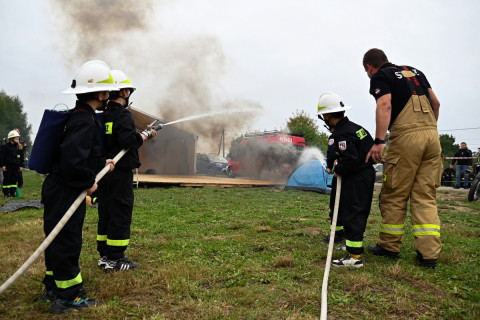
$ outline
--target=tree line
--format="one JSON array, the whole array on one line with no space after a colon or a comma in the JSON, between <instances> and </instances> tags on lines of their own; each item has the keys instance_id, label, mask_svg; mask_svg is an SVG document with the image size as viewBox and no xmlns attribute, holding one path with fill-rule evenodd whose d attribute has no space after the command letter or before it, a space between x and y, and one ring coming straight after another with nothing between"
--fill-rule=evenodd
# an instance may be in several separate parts
<instances>
[{"instance_id":1,"label":"tree line","mask_svg":"<svg viewBox=\"0 0 480 320\"><path fill-rule=\"evenodd\" d=\"M21 134L21 138L27 143L27 150L30 150L32 145L31 140L32 126L28 123L27 118L27 113L23 111L24 107L22 102L18 96L11 96L7 94L4 90L0 90L0 136L2 140L7 138L8 133L12 130L16 128L20 129Z\"/></svg>"}]
</instances>

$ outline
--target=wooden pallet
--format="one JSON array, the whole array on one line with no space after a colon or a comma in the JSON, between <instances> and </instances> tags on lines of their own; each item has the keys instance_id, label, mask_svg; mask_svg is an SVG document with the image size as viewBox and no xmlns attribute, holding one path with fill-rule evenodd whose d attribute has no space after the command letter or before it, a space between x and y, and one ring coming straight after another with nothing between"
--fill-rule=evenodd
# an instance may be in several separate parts
<instances>
[{"instance_id":1,"label":"wooden pallet","mask_svg":"<svg viewBox=\"0 0 480 320\"><path fill-rule=\"evenodd\" d=\"M248 188L257 187L283 187L286 182L271 181L257 180L241 178L232 178L216 176L188 175L156 175L138 174L138 179L139 185L173 185L187 187L218 187L222 188L237 187L244 187Z\"/></svg>"}]
</instances>

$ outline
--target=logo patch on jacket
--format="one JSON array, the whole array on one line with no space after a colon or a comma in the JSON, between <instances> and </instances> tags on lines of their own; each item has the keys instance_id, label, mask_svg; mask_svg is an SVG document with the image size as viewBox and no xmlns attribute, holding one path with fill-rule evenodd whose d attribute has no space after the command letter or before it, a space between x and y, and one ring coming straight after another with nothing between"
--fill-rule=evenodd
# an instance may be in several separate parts
<instances>
[{"instance_id":1,"label":"logo patch on jacket","mask_svg":"<svg viewBox=\"0 0 480 320\"><path fill-rule=\"evenodd\" d=\"M367 135L367 134L363 128L359 129L357 132L356 130L356 135L361 139L365 138Z\"/></svg>"},{"instance_id":2,"label":"logo patch on jacket","mask_svg":"<svg viewBox=\"0 0 480 320\"><path fill-rule=\"evenodd\" d=\"M376 89L374 90L376 91L374 91L376 95L380 94L381 92L382 91L378 88Z\"/></svg>"},{"instance_id":3,"label":"logo patch on jacket","mask_svg":"<svg viewBox=\"0 0 480 320\"><path fill-rule=\"evenodd\" d=\"M328 145L333 145L334 143L334 139L329 139L328 141Z\"/></svg>"},{"instance_id":4,"label":"logo patch on jacket","mask_svg":"<svg viewBox=\"0 0 480 320\"><path fill-rule=\"evenodd\" d=\"M346 141L340 141L338 144L340 150L342 150L342 151L346 150L347 146Z\"/></svg>"}]
</instances>

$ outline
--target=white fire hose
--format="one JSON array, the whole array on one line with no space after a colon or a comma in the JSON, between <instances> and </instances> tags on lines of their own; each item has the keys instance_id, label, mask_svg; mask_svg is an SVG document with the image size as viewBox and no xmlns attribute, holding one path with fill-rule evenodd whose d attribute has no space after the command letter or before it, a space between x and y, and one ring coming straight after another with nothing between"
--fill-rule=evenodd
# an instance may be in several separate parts
<instances>
[{"instance_id":1,"label":"white fire hose","mask_svg":"<svg viewBox=\"0 0 480 320\"><path fill-rule=\"evenodd\" d=\"M322 286L321 299L321 309L320 320L327 320L327 293L328 281L331 264L334 242L336 227L337 220L339 207L339 203L341 191L341 176L336 177L337 181L334 209L331 225L331 229L327 257Z\"/></svg>"},{"instance_id":2,"label":"white fire hose","mask_svg":"<svg viewBox=\"0 0 480 320\"><path fill-rule=\"evenodd\" d=\"M5 291L19 279L38 258L45 250L50 244L58 234L79 206L85 199L87 192L83 191L77 198L51 232L45 239L37 249L23 265L0 287L0 295ZM110 169L110 164L102 169L97 175L95 179L95 183L101 180L104 176ZM128 149L124 149L118 153L113 160L115 164L124 156Z\"/></svg>"}]
</instances>

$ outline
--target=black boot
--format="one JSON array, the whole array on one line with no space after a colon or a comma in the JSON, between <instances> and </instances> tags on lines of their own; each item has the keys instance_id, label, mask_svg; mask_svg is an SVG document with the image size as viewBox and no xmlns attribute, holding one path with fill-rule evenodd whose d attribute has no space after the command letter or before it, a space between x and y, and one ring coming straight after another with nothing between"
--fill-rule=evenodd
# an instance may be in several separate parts
<instances>
[{"instance_id":1,"label":"black boot","mask_svg":"<svg viewBox=\"0 0 480 320\"><path fill-rule=\"evenodd\" d=\"M394 252L384 249L377 244L375 245L370 245L368 246L368 250L375 255L380 256L385 256L391 258L397 258L399 257L399 253L398 252Z\"/></svg>"},{"instance_id":2,"label":"black boot","mask_svg":"<svg viewBox=\"0 0 480 320\"><path fill-rule=\"evenodd\" d=\"M435 269L437 265L437 259L424 259L422 254L417 250L416 249L417 256L416 254L416 258L423 267Z\"/></svg>"},{"instance_id":3,"label":"black boot","mask_svg":"<svg viewBox=\"0 0 480 320\"><path fill-rule=\"evenodd\" d=\"M342 230L336 231L335 234L334 240L334 244L345 244L345 231L343 228ZM330 240L330 235L328 235L324 237L323 241L328 244Z\"/></svg>"}]
</instances>

